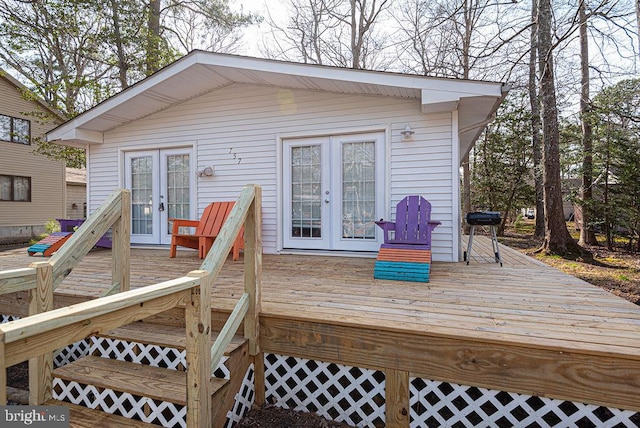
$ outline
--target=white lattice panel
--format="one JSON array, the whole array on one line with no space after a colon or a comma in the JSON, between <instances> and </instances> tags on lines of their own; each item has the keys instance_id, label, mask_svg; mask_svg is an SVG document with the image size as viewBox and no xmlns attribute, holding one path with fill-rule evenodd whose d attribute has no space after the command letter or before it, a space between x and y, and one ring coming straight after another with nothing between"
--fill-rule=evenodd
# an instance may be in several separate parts
<instances>
[{"instance_id":1,"label":"white lattice panel","mask_svg":"<svg viewBox=\"0 0 640 428\"><path fill-rule=\"evenodd\" d=\"M20 319L20 317L12 315L8 315L0 314L0 324Z\"/></svg>"},{"instance_id":2,"label":"white lattice panel","mask_svg":"<svg viewBox=\"0 0 640 428\"><path fill-rule=\"evenodd\" d=\"M251 364L245 374L240 390L235 396L235 401L233 409L227 413L227 421L224 428L231 428L243 418L252 406L255 400L255 385L254 381L255 373L253 364Z\"/></svg>"},{"instance_id":3,"label":"white lattice panel","mask_svg":"<svg viewBox=\"0 0 640 428\"><path fill-rule=\"evenodd\" d=\"M325 418L360 427L370 427L383 426L385 409L384 373L377 371L322 362L267 353L265 357L265 382L267 399L278 406L296 410L316 413Z\"/></svg>"},{"instance_id":4,"label":"white lattice panel","mask_svg":"<svg viewBox=\"0 0 640 428\"><path fill-rule=\"evenodd\" d=\"M158 367L184 371L186 364L186 351L168 347L164 347L142 343L124 341L119 339L115 339L99 337L92 337L91 341L90 354L96 356ZM215 377L229 379L230 373L225 364L228 358L224 355L214 374Z\"/></svg>"},{"instance_id":5,"label":"white lattice panel","mask_svg":"<svg viewBox=\"0 0 640 428\"><path fill-rule=\"evenodd\" d=\"M640 413L565 401L453 384L416 378L412 378L410 384L410 414L411 426L416 428L449 426L464 427L613 427L640 427Z\"/></svg>"},{"instance_id":6,"label":"white lattice panel","mask_svg":"<svg viewBox=\"0 0 640 428\"><path fill-rule=\"evenodd\" d=\"M54 353L54 366L59 367L65 365L69 363L77 360L85 356L89 355L90 344L88 340L85 339L74 343L62 349L58 352Z\"/></svg>"},{"instance_id":7,"label":"white lattice panel","mask_svg":"<svg viewBox=\"0 0 640 428\"><path fill-rule=\"evenodd\" d=\"M157 401L147 397L135 396L129 393L118 392L108 389L99 390L91 385L85 385L74 382L66 383L55 377L53 384L53 398L84 406L93 409L101 410L107 413L115 414L149 423L160 425L164 427L186 427L186 407L170 403Z\"/></svg>"}]
</instances>

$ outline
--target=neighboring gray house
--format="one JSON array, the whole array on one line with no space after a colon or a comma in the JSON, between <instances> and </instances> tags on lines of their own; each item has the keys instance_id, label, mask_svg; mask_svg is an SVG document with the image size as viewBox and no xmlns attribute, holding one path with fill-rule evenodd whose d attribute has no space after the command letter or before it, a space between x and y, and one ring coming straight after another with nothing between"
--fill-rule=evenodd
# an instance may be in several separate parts
<instances>
[{"instance_id":1,"label":"neighboring gray house","mask_svg":"<svg viewBox=\"0 0 640 428\"><path fill-rule=\"evenodd\" d=\"M87 148L88 212L94 211L116 187L132 188L132 244L167 244L170 240L167 217L197 217L210 201L235 200L244 184L253 183L263 186L263 247L265 253L306 252L346 254L376 252L382 235L373 222L379 218L393 219L396 203L407 194L421 194L433 204L432 218L442 222L433 235L433 260L457 261L461 258L460 240L459 163L494 114L507 92L503 83L448 79L311 65L195 51L48 133L49 141Z\"/></svg>"},{"instance_id":2,"label":"neighboring gray house","mask_svg":"<svg viewBox=\"0 0 640 428\"><path fill-rule=\"evenodd\" d=\"M32 96L24 97L28 90L15 79L0 69L0 243L24 242L44 232L44 225L49 220L65 216L65 166L63 161L53 161L46 157L33 154L35 147L34 140L38 137L44 137L45 132L63 121L62 117L44 102ZM39 118L44 115L55 118L48 123L44 123Z\"/></svg>"},{"instance_id":3,"label":"neighboring gray house","mask_svg":"<svg viewBox=\"0 0 640 428\"><path fill-rule=\"evenodd\" d=\"M82 219L86 218L86 169L82 168L72 168L66 167L66 214L65 218L70 219Z\"/></svg>"}]
</instances>

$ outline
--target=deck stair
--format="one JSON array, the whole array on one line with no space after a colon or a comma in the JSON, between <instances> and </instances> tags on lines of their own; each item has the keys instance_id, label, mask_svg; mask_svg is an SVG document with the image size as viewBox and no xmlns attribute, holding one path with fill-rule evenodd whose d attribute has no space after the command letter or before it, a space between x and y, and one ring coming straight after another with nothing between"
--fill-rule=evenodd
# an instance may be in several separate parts
<instances>
[{"instance_id":1,"label":"deck stair","mask_svg":"<svg viewBox=\"0 0 640 428\"><path fill-rule=\"evenodd\" d=\"M186 340L184 327L136 322L93 338L89 355L54 370L54 398L75 404L81 405L163 426L185 426L183 422L186 403L186 378L184 352ZM236 376L242 376L247 365L247 345L244 337L236 336L225 351L226 358L211 378L212 408L220 407L223 415L234 405L230 400L234 394L229 394L229 385ZM212 344L218 334L214 332L212 336Z\"/></svg>"}]
</instances>

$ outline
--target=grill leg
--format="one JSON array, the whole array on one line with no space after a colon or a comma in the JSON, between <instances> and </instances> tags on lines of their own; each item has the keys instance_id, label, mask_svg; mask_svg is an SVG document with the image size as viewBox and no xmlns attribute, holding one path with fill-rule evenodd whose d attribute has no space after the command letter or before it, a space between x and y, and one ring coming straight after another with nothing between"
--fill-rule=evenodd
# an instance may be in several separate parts
<instances>
[{"instance_id":1,"label":"grill leg","mask_svg":"<svg viewBox=\"0 0 640 428\"><path fill-rule=\"evenodd\" d=\"M499 248L495 226L491 225L492 241L492 246L494 253L496 263L500 263L501 268L502 267L502 263L500 255Z\"/></svg>"},{"instance_id":2,"label":"grill leg","mask_svg":"<svg viewBox=\"0 0 640 428\"><path fill-rule=\"evenodd\" d=\"M475 229L475 225L471 225L470 229L470 233L468 241L467 252L466 250L465 256L466 264L469 265L470 257L471 259L471 254L473 239Z\"/></svg>"}]
</instances>

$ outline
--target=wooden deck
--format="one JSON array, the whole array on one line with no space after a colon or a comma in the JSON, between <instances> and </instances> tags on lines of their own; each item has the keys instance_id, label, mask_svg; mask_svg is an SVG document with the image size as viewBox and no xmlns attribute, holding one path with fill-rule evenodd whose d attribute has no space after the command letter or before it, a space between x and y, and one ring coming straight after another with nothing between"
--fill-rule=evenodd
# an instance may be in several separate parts
<instances>
[{"instance_id":1,"label":"wooden deck","mask_svg":"<svg viewBox=\"0 0 640 428\"><path fill-rule=\"evenodd\" d=\"M429 284L372 279L375 259L297 255L263 255L261 345L263 351L371 368L437 380L640 411L640 307L585 282L548 267L514 250L501 246L503 267L495 263L489 238L476 236L471 263L433 263ZM197 252L179 251L176 259L169 259L168 249L131 249L131 287L136 288L180 276L199 267ZM56 305L60 306L96 296L109 285L111 276L111 250L93 250L56 290ZM223 312L230 311L242 290L242 257L238 262L228 260L217 280L212 295L212 306ZM0 253L0 270L24 267L42 258L28 257L25 249ZM17 297L0 302L0 313L15 312Z\"/></svg>"}]
</instances>

